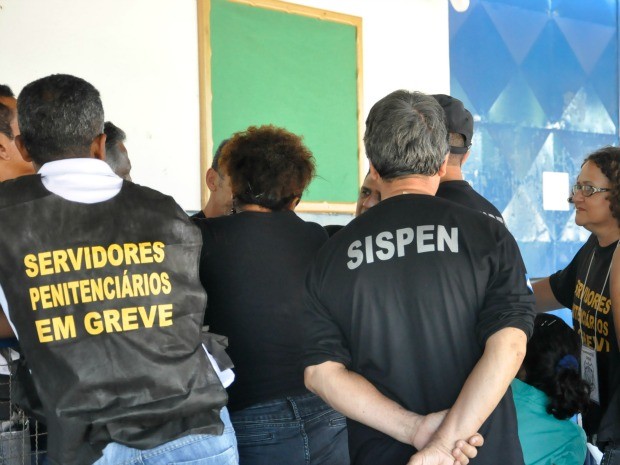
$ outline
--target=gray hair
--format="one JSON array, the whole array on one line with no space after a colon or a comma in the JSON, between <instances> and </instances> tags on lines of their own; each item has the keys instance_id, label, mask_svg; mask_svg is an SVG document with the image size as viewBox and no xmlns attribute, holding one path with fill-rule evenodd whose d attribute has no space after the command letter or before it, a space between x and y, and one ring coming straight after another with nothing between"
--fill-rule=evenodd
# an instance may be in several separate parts
<instances>
[{"instance_id":1,"label":"gray hair","mask_svg":"<svg viewBox=\"0 0 620 465\"><path fill-rule=\"evenodd\" d=\"M105 160L115 173L116 172L121 162L121 158L125 155L120 152L118 145L125 142L126 138L126 133L121 129L109 121L104 123L104 132L106 135L106 156Z\"/></svg>"},{"instance_id":2,"label":"gray hair","mask_svg":"<svg viewBox=\"0 0 620 465\"><path fill-rule=\"evenodd\" d=\"M449 149L444 110L433 97L422 93L399 90L393 92L377 102L370 111L367 119L364 140L367 156L381 177L385 179L391 179L412 174L431 176L436 174L444 161Z\"/></svg>"},{"instance_id":3,"label":"gray hair","mask_svg":"<svg viewBox=\"0 0 620 465\"><path fill-rule=\"evenodd\" d=\"M40 79L29 84L20 92L18 99L18 118L22 140L29 154L35 163L42 165L47 162L67 158L89 157L91 141L103 132L104 118L103 109L99 93L96 88L83 79L69 75L56 74Z\"/></svg>"}]
</instances>

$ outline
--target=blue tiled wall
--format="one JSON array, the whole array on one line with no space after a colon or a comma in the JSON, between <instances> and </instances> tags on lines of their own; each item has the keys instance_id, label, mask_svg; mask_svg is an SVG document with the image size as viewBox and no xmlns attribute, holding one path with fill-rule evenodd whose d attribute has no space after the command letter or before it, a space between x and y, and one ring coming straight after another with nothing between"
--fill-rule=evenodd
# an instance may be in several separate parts
<instances>
[{"instance_id":1,"label":"blue tiled wall","mask_svg":"<svg viewBox=\"0 0 620 465\"><path fill-rule=\"evenodd\" d=\"M588 232L574 225L574 211L545 211L542 205L542 171L568 172L572 184L578 174L581 163L587 154L601 146L618 143L618 27L617 0L547 0L472 0L469 9L463 14L450 9L450 42L451 94L463 101L476 120L471 157L464 166L465 178L483 195L495 204L503 214L522 251L530 276L545 276L565 266L588 236Z\"/></svg>"}]
</instances>

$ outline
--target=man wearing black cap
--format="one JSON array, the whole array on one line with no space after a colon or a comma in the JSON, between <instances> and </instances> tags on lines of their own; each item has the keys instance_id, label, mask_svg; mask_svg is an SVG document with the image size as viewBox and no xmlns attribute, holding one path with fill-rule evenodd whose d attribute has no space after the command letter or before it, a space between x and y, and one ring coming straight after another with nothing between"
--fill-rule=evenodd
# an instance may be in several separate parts
<instances>
[{"instance_id":1,"label":"man wearing black cap","mask_svg":"<svg viewBox=\"0 0 620 465\"><path fill-rule=\"evenodd\" d=\"M448 95L440 94L432 95L443 108L446 116L446 124L449 135L450 150L446 174L440 180L440 184L436 196L441 197L479 211L504 223L504 219L496 207L472 188L470 184L463 179L462 166L469 157L473 130L473 119L471 113L466 109L461 101Z\"/></svg>"}]
</instances>

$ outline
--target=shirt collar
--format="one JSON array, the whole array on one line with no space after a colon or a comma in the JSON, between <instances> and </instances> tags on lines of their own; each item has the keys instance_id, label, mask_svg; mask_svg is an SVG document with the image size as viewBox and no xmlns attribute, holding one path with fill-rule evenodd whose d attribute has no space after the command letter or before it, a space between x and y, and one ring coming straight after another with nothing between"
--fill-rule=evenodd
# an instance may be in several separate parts
<instances>
[{"instance_id":1,"label":"shirt collar","mask_svg":"<svg viewBox=\"0 0 620 465\"><path fill-rule=\"evenodd\" d=\"M90 204L108 200L118 194L124 181L114 173L104 161L93 158L69 158L46 163L38 170L45 188L58 196L71 201Z\"/></svg>"},{"instance_id":2,"label":"shirt collar","mask_svg":"<svg viewBox=\"0 0 620 465\"><path fill-rule=\"evenodd\" d=\"M514 397L517 398L518 397L526 401L531 404L537 405L545 410L548 403L548 398L546 394L540 390L518 379L514 379L511 384L512 389Z\"/></svg>"},{"instance_id":3,"label":"shirt collar","mask_svg":"<svg viewBox=\"0 0 620 465\"><path fill-rule=\"evenodd\" d=\"M38 173L43 177L71 174L96 174L101 175L116 176L108 164L101 160L93 158L68 158L45 163L39 170Z\"/></svg>"}]
</instances>

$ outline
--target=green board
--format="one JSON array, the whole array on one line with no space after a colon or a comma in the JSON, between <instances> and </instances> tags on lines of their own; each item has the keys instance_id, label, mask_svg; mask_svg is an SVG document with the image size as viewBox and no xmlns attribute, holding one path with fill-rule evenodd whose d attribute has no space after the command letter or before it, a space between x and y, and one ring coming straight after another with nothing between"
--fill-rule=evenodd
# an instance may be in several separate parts
<instances>
[{"instance_id":1,"label":"green board","mask_svg":"<svg viewBox=\"0 0 620 465\"><path fill-rule=\"evenodd\" d=\"M304 202L355 202L357 197L359 169L358 134L358 96L357 27L353 25L224 0L211 0L210 18L211 56L212 128L214 147L233 133L253 125L274 124L302 136L305 143L315 156L318 175L304 195Z\"/></svg>"}]
</instances>

